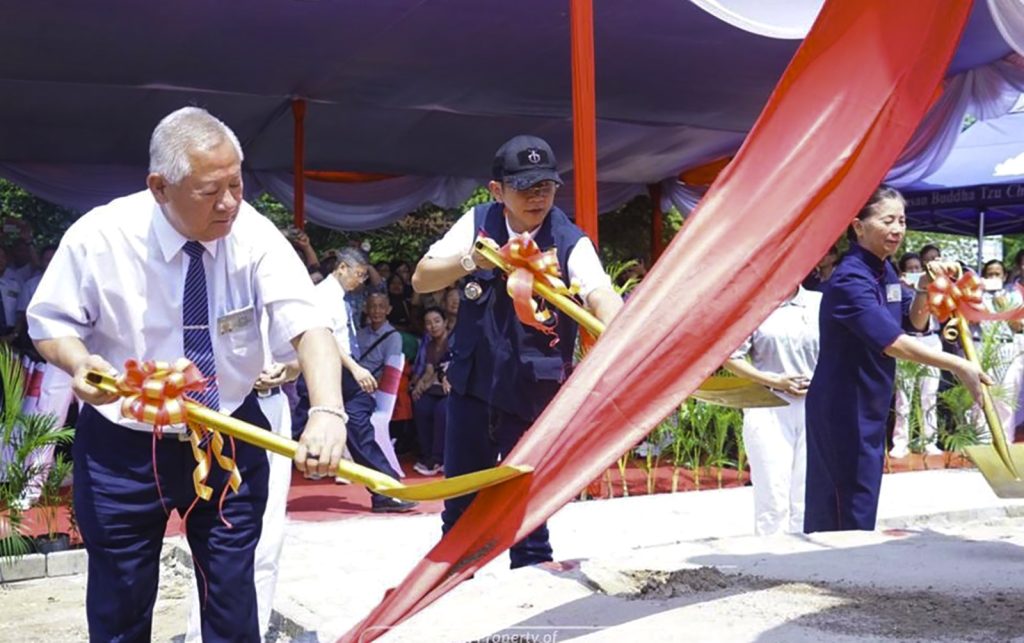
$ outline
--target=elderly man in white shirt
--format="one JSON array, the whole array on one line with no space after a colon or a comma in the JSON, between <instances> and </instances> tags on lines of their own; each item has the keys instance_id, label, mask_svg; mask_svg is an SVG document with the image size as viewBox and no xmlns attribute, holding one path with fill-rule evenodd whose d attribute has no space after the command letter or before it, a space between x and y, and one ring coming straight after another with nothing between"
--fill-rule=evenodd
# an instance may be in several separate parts
<instances>
[{"instance_id":1,"label":"elderly man in white shirt","mask_svg":"<svg viewBox=\"0 0 1024 643\"><path fill-rule=\"evenodd\" d=\"M242 201L241 148L232 130L202 109L189 107L172 112L158 124L151 137L148 190L115 200L84 215L66 233L28 308L29 333L43 358L72 375L74 392L85 404L77 424L74 448L74 506L90 561L86 604L91 640L149 640L163 535L171 509L187 515L186 530L200 578L203 640L260 640L253 577L253 557L267 495L268 460L263 450L236 441L225 445L225 454L233 456L243 477L238 493L226 493L227 473L214 464L207 482L216 494L210 503L198 499L190 477L195 464L184 426L166 427L160 440L151 427L121 417L118 400L88 383L89 370L113 372L128 359L173 361L185 355L207 376L207 389L189 396L217 410L269 429L252 390L265 363L259 318L268 315L268 343L276 355L287 356L293 347L309 383L313 408L295 460L300 469L326 473L337 466L345 443L345 425L337 351L324 318L312 303L312 285L293 251L271 223Z\"/></svg>"},{"instance_id":2,"label":"elderly man in white shirt","mask_svg":"<svg viewBox=\"0 0 1024 643\"><path fill-rule=\"evenodd\" d=\"M357 331L345 294L358 288L367 278L368 260L358 249L345 248L338 252L338 264L335 270L314 288L317 305L329 318L343 368L342 389L345 400L345 408L349 416L347 445L354 461L397 479L400 475L392 466L376 440L371 418L376 407L372 394L379 386L372 373L357 362L352 353L358 352ZM371 511L378 513L400 513L412 510L417 504L371 492ZM301 379L298 389L300 399L296 409L296 419L300 421L308 402Z\"/></svg>"},{"instance_id":3,"label":"elderly man in white shirt","mask_svg":"<svg viewBox=\"0 0 1024 643\"><path fill-rule=\"evenodd\" d=\"M755 533L762 535L788 532L797 534L803 530L806 465L806 441L805 396L818 360L819 348L819 330L818 319L822 295L799 286L758 328L734 353L725 366L729 371L774 389L789 405L781 407L744 409L743 440L750 464L754 495Z\"/></svg>"}]
</instances>

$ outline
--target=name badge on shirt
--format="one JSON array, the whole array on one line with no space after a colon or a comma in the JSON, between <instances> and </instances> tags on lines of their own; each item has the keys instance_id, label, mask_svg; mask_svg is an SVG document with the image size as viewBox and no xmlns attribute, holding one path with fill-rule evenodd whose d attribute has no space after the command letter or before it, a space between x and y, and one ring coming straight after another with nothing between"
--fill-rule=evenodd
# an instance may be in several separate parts
<instances>
[{"instance_id":1,"label":"name badge on shirt","mask_svg":"<svg viewBox=\"0 0 1024 643\"><path fill-rule=\"evenodd\" d=\"M252 305L235 311L229 312L217 319L217 328L219 336L234 332L248 326L254 322L254 309Z\"/></svg>"},{"instance_id":2,"label":"name badge on shirt","mask_svg":"<svg viewBox=\"0 0 1024 643\"><path fill-rule=\"evenodd\" d=\"M900 302L902 299L902 289L899 283L894 284L888 284L886 289L887 301L889 303Z\"/></svg>"}]
</instances>

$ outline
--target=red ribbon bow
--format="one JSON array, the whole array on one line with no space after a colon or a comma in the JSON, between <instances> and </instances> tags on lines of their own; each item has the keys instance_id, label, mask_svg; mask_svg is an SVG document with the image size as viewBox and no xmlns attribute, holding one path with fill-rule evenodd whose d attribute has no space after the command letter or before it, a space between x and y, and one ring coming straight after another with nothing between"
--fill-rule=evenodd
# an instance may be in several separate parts
<instances>
[{"instance_id":1,"label":"red ribbon bow","mask_svg":"<svg viewBox=\"0 0 1024 643\"><path fill-rule=\"evenodd\" d=\"M970 322L1019 320L1024 318L1024 307L1018 306L1004 312L991 312L985 306L983 297L984 289L981 279L974 272L967 272L954 282L949 276L939 275L928 287L928 303L930 311L937 317L940 322L944 322L957 313Z\"/></svg>"},{"instance_id":2,"label":"red ribbon bow","mask_svg":"<svg viewBox=\"0 0 1024 643\"><path fill-rule=\"evenodd\" d=\"M199 369L189 359L181 358L173 364L156 361L139 362L135 360L126 360L125 371L118 379L117 383L124 396L121 407L122 415L153 426L158 434L163 427L173 424L184 424L188 420L183 398L186 392L202 392L206 387L208 382Z\"/></svg>"},{"instance_id":3,"label":"red ribbon bow","mask_svg":"<svg viewBox=\"0 0 1024 643\"><path fill-rule=\"evenodd\" d=\"M559 341L556 331L557 321L557 314L547 306L543 299L534 297L533 288L535 280L541 280L555 291L568 296L575 295L578 290L577 283L567 287L563 280L555 247L542 251L529 233L513 234L509 241L499 249L499 253L511 269L508 275L506 289L513 302L516 315L522 323L553 337L550 346L554 347Z\"/></svg>"},{"instance_id":4,"label":"red ribbon bow","mask_svg":"<svg viewBox=\"0 0 1024 643\"><path fill-rule=\"evenodd\" d=\"M117 385L123 396L121 407L122 415L153 426L156 438L160 437L164 427L174 424L188 424L192 451L197 463L193 473L193 480L197 496L207 501L212 497L213 489L205 483L210 473L209 461L211 453L223 469L229 472L229 482L228 487L237 493L241 483L241 475L234 460L223 453L224 440L220 433L188 419L185 396L186 392L202 392L210 381L188 358L181 358L173 363L154 361L139 362L135 360L126 360L124 373L118 377ZM205 447L200 444L208 432L212 437Z\"/></svg>"}]
</instances>

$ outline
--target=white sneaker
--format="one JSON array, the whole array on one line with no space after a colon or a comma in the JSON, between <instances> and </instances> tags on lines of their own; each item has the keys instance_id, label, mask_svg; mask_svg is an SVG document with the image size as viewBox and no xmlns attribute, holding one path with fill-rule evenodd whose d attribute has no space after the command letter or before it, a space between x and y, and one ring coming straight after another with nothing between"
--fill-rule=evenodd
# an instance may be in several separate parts
<instances>
[{"instance_id":1,"label":"white sneaker","mask_svg":"<svg viewBox=\"0 0 1024 643\"><path fill-rule=\"evenodd\" d=\"M906 458L909 454L909 449L905 446L894 446L889 453L890 458L899 459Z\"/></svg>"},{"instance_id":2,"label":"white sneaker","mask_svg":"<svg viewBox=\"0 0 1024 643\"><path fill-rule=\"evenodd\" d=\"M944 451L934 444L930 443L931 444L926 445L924 451L925 455L940 455L944 453Z\"/></svg>"},{"instance_id":3,"label":"white sneaker","mask_svg":"<svg viewBox=\"0 0 1024 643\"><path fill-rule=\"evenodd\" d=\"M420 462L416 462L413 467L414 471L424 476L432 476L442 472L443 468L441 464L430 465Z\"/></svg>"}]
</instances>

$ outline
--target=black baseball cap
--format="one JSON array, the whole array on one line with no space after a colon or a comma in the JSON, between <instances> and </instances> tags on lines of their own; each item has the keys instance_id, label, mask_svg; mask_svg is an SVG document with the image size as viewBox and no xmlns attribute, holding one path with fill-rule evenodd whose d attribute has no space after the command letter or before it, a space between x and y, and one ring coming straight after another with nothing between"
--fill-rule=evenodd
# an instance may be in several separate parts
<instances>
[{"instance_id":1,"label":"black baseball cap","mask_svg":"<svg viewBox=\"0 0 1024 643\"><path fill-rule=\"evenodd\" d=\"M504 181L517 190L524 190L542 181L550 180L560 185L564 184L556 170L556 159L548 143L541 138L527 135L519 135L505 142L496 152L492 167L492 178L497 181Z\"/></svg>"}]
</instances>

